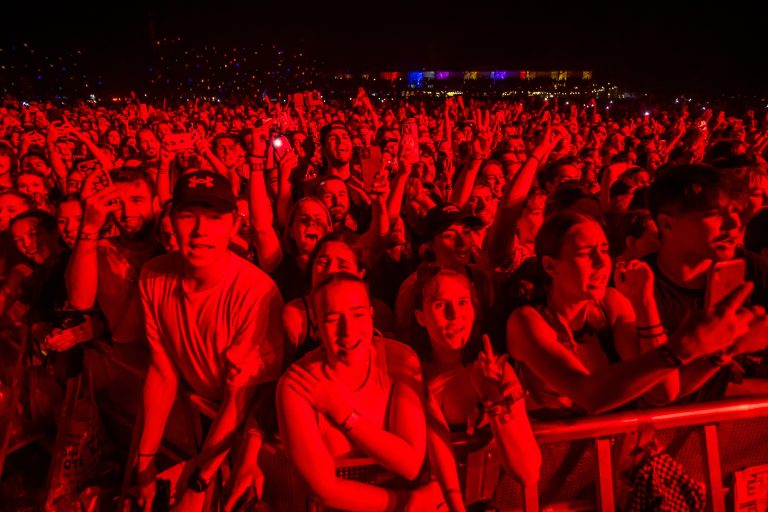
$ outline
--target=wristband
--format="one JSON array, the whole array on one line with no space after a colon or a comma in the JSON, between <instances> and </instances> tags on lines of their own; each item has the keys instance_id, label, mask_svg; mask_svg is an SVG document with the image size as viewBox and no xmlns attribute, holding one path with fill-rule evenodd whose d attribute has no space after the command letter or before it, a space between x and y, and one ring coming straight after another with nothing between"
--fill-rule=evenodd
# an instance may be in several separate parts
<instances>
[{"instance_id":1,"label":"wristband","mask_svg":"<svg viewBox=\"0 0 768 512\"><path fill-rule=\"evenodd\" d=\"M138 456L140 458L144 457L145 458L152 457L156 456L156 452L154 453L138 453L137 457Z\"/></svg>"},{"instance_id":2,"label":"wristband","mask_svg":"<svg viewBox=\"0 0 768 512\"><path fill-rule=\"evenodd\" d=\"M654 325L648 326L636 326L636 329L639 331L654 330L652 329L662 328L664 324L659 323Z\"/></svg>"}]
</instances>

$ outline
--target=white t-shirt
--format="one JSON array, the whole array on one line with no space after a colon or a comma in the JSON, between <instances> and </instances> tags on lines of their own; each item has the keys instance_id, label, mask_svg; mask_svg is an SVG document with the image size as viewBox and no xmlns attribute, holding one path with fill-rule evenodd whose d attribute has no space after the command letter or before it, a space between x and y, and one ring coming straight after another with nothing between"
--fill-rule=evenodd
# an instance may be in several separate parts
<instances>
[{"instance_id":1,"label":"white t-shirt","mask_svg":"<svg viewBox=\"0 0 768 512\"><path fill-rule=\"evenodd\" d=\"M277 380L282 370L284 344L281 321L283 301L277 286L265 273L249 262L230 252L226 273L218 283L203 291L190 293L182 287L183 260L180 254L176 252L155 258L146 264L142 270L140 282L141 297L144 310L147 337L151 351L163 351L176 366L182 378L195 393L210 400L223 400L227 381L248 385Z\"/></svg>"}]
</instances>

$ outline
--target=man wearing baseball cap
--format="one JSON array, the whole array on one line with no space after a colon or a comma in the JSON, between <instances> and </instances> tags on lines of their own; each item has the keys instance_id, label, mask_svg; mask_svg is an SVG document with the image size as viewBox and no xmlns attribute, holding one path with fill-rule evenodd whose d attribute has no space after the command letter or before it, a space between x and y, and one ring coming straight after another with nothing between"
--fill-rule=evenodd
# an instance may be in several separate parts
<instances>
[{"instance_id":1,"label":"man wearing baseball cap","mask_svg":"<svg viewBox=\"0 0 768 512\"><path fill-rule=\"evenodd\" d=\"M200 452L179 484L180 491L177 500L182 510L200 510L207 489L236 435L242 429L259 385L273 381L279 377L283 360L281 317L283 301L274 282L254 265L230 251L229 242L239 229L236 202L229 180L215 172L197 171L179 177L173 192L171 219L179 246L178 251L155 258L144 266L139 283L150 352L150 364L145 382L143 410L144 418L137 465L142 510L151 510L155 489L156 472L154 458L162 439L165 425L180 383L204 399L221 404Z\"/></svg>"},{"instance_id":2,"label":"man wearing baseball cap","mask_svg":"<svg viewBox=\"0 0 768 512\"><path fill-rule=\"evenodd\" d=\"M338 121L334 121L322 127L320 131L320 143L325 162L325 168L322 174L327 175L337 176L344 180L348 180L351 174L351 165L353 146L349 131L344 123Z\"/></svg>"},{"instance_id":3,"label":"man wearing baseball cap","mask_svg":"<svg viewBox=\"0 0 768 512\"><path fill-rule=\"evenodd\" d=\"M442 267L451 269L466 274L475 284L481 304L489 307L493 300L493 288L490 275L480 266L471 262L472 250L472 230L483 227L483 221L478 217L468 214L457 206L450 203L434 207L428 211L425 221L426 251L425 259L430 260ZM401 339L409 339L411 324L415 308L415 288L417 273L413 272L402 284L398 293L395 306L396 330Z\"/></svg>"}]
</instances>

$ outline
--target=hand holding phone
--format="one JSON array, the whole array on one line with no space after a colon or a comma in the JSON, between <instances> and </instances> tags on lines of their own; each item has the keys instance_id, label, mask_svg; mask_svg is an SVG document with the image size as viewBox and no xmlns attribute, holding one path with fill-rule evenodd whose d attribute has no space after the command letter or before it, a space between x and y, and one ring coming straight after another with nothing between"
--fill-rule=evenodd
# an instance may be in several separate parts
<instances>
[{"instance_id":1,"label":"hand holding phone","mask_svg":"<svg viewBox=\"0 0 768 512\"><path fill-rule=\"evenodd\" d=\"M709 309L715 306L742 284L745 282L746 274L746 262L743 258L731 259L733 260L714 262L708 273L706 294L705 299L705 308Z\"/></svg>"},{"instance_id":2,"label":"hand holding phone","mask_svg":"<svg viewBox=\"0 0 768 512\"><path fill-rule=\"evenodd\" d=\"M367 191L371 190L375 178L382 168L382 154L381 149L377 146L368 146L359 148L359 155L364 186L364 190Z\"/></svg>"}]
</instances>

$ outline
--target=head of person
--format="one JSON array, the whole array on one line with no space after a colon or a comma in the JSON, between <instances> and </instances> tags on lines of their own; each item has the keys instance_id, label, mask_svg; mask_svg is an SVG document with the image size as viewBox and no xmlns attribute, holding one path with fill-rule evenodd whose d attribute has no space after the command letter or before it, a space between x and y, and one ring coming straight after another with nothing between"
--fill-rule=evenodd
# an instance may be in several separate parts
<instances>
[{"instance_id":1,"label":"head of person","mask_svg":"<svg viewBox=\"0 0 768 512\"><path fill-rule=\"evenodd\" d=\"M465 211L481 220L484 226L490 226L493 221L497 208L497 202L490 186L483 183L476 183L465 206Z\"/></svg>"},{"instance_id":2,"label":"head of person","mask_svg":"<svg viewBox=\"0 0 768 512\"><path fill-rule=\"evenodd\" d=\"M51 174L51 168L46 158L41 154L34 152L29 152L22 157L20 161L20 172L34 172L46 177Z\"/></svg>"},{"instance_id":3,"label":"head of person","mask_svg":"<svg viewBox=\"0 0 768 512\"><path fill-rule=\"evenodd\" d=\"M562 301L569 303L575 303L585 300L597 300L603 298L611 275L611 259L609 253L609 244L602 226L593 218L582 214L570 212L562 212L547 218L542 225L535 239L535 252L537 260L544 273L544 286L552 293L557 293Z\"/></svg>"},{"instance_id":4,"label":"head of person","mask_svg":"<svg viewBox=\"0 0 768 512\"><path fill-rule=\"evenodd\" d=\"M71 249L75 246L80 229L83 215L83 206L79 194L67 194L61 198L58 202L56 210L56 219L59 232L64 243Z\"/></svg>"},{"instance_id":5,"label":"head of person","mask_svg":"<svg viewBox=\"0 0 768 512\"><path fill-rule=\"evenodd\" d=\"M87 177L98 168L102 168L99 161L94 159L89 159L82 158L74 160L72 168L67 176L66 194L78 194L82 192L83 185Z\"/></svg>"},{"instance_id":6,"label":"head of person","mask_svg":"<svg viewBox=\"0 0 768 512\"><path fill-rule=\"evenodd\" d=\"M34 200L29 196L15 190L9 190L0 194L0 233L4 232L9 228L11 220L17 215L32 209L35 207Z\"/></svg>"},{"instance_id":7,"label":"head of person","mask_svg":"<svg viewBox=\"0 0 768 512\"><path fill-rule=\"evenodd\" d=\"M581 169L568 158L562 158L550 164L544 169L539 174L540 185L550 193L557 189L563 183L573 181L578 183L581 179Z\"/></svg>"},{"instance_id":8,"label":"head of person","mask_svg":"<svg viewBox=\"0 0 768 512\"><path fill-rule=\"evenodd\" d=\"M359 240L358 236L346 231L338 231L329 233L319 240L310 258L311 281L313 286L322 281L328 276L334 273L343 272L354 274L363 279L367 269L367 258L365 249Z\"/></svg>"},{"instance_id":9,"label":"head of person","mask_svg":"<svg viewBox=\"0 0 768 512\"><path fill-rule=\"evenodd\" d=\"M10 145L4 142L0 142L0 179L7 175L10 176L14 174L16 170L17 162L16 153Z\"/></svg>"},{"instance_id":10,"label":"head of person","mask_svg":"<svg viewBox=\"0 0 768 512\"><path fill-rule=\"evenodd\" d=\"M229 242L237 234L239 225L235 200L230 181L221 174L209 171L196 171L181 176L175 184L172 198L171 219L179 250L186 264L193 268L209 268L225 263L229 250Z\"/></svg>"},{"instance_id":11,"label":"head of person","mask_svg":"<svg viewBox=\"0 0 768 512\"><path fill-rule=\"evenodd\" d=\"M630 210L623 215L617 227L615 236L611 239L611 254L615 257L622 255L627 259L639 259L658 250L659 246L658 229L649 210Z\"/></svg>"},{"instance_id":12,"label":"head of person","mask_svg":"<svg viewBox=\"0 0 768 512\"><path fill-rule=\"evenodd\" d=\"M212 151L223 164L229 168L233 168L244 154L244 150L240 144L237 137L228 133L222 133L215 136L211 144Z\"/></svg>"},{"instance_id":13,"label":"head of person","mask_svg":"<svg viewBox=\"0 0 768 512\"><path fill-rule=\"evenodd\" d=\"M505 175L503 167L499 162L492 160L488 160L484 164L480 171L479 180L482 183L486 184L490 189L495 199L499 199L502 197L506 183Z\"/></svg>"},{"instance_id":14,"label":"head of person","mask_svg":"<svg viewBox=\"0 0 768 512\"><path fill-rule=\"evenodd\" d=\"M294 204L290 211L288 223L284 232L284 247L295 256L310 256L319 240L333 229L333 221L329 212L324 203L319 199L312 197L305 197Z\"/></svg>"},{"instance_id":15,"label":"head of person","mask_svg":"<svg viewBox=\"0 0 768 512\"><path fill-rule=\"evenodd\" d=\"M111 128L106 131L104 138L107 145L114 148L119 148L122 139L120 133L117 129Z\"/></svg>"},{"instance_id":16,"label":"head of person","mask_svg":"<svg viewBox=\"0 0 768 512\"><path fill-rule=\"evenodd\" d=\"M350 205L349 191L346 184L341 178L334 176L327 176L317 184L314 195L321 200L330 213L332 218L335 223L339 223L344 221L349 213Z\"/></svg>"},{"instance_id":17,"label":"head of person","mask_svg":"<svg viewBox=\"0 0 768 512\"><path fill-rule=\"evenodd\" d=\"M22 171L15 176L16 187L18 191L33 198L36 205L40 206L46 203L48 199L49 191L47 182L45 176L35 171L30 170L26 171Z\"/></svg>"},{"instance_id":18,"label":"head of person","mask_svg":"<svg viewBox=\"0 0 768 512\"><path fill-rule=\"evenodd\" d=\"M322 344L327 364L333 369L342 365L353 367L368 364L374 331L373 314L368 288L365 282L355 274L344 272L331 273L315 285L310 298L312 327Z\"/></svg>"},{"instance_id":19,"label":"head of person","mask_svg":"<svg viewBox=\"0 0 768 512\"><path fill-rule=\"evenodd\" d=\"M656 222L660 236L661 250L669 249L671 253L676 253L686 261L693 264L709 259L726 260L733 258L742 233L741 211L743 207L740 200L742 195L738 185L731 175L705 164L685 164L668 168L658 175L650 188L648 197L649 209Z\"/></svg>"},{"instance_id":20,"label":"head of person","mask_svg":"<svg viewBox=\"0 0 768 512\"><path fill-rule=\"evenodd\" d=\"M601 216L601 212L599 204L596 198L583 186L576 182L564 182L548 196L546 203L544 215L547 217L565 211L569 211L586 215L597 218Z\"/></svg>"},{"instance_id":21,"label":"head of person","mask_svg":"<svg viewBox=\"0 0 768 512\"><path fill-rule=\"evenodd\" d=\"M136 132L136 145L142 159L147 160L155 160L159 155L161 145L155 133L150 128L142 128Z\"/></svg>"},{"instance_id":22,"label":"head of person","mask_svg":"<svg viewBox=\"0 0 768 512\"><path fill-rule=\"evenodd\" d=\"M326 125L321 129L320 138L323 153L330 166L338 166L346 164L350 162L353 156L352 149L353 148L351 136L344 123L338 122L333 122Z\"/></svg>"},{"instance_id":23,"label":"head of person","mask_svg":"<svg viewBox=\"0 0 768 512\"><path fill-rule=\"evenodd\" d=\"M462 266L470 263L472 236L472 230L483 226L482 222L479 218L467 214L456 206L451 204L434 207L428 211L425 219L427 243L427 247L438 265L446 267Z\"/></svg>"},{"instance_id":24,"label":"head of person","mask_svg":"<svg viewBox=\"0 0 768 512\"><path fill-rule=\"evenodd\" d=\"M524 201L521 209L517 224L517 231L518 239L524 243L533 243L542 223L544 219L547 200L547 195L545 190L534 186L529 192Z\"/></svg>"},{"instance_id":25,"label":"head of person","mask_svg":"<svg viewBox=\"0 0 768 512\"><path fill-rule=\"evenodd\" d=\"M51 255L55 254L59 241L59 234L56 219L50 214L41 210L29 210L14 217L10 224L10 233L15 245L21 254L35 263L40 264L44 263Z\"/></svg>"},{"instance_id":26,"label":"head of person","mask_svg":"<svg viewBox=\"0 0 768 512\"><path fill-rule=\"evenodd\" d=\"M110 170L110 176L120 198L121 208L114 215L116 221L121 234L129 239L142 240L146 239L150 236L155 225L155 205L156 199L154 191L154 182L147 172L140 168L134 167L121 167Z\"/></svg>"},{"instance_id":27,"label":"head of person","mask_svg":"<svg viewBox=\"0 0 768 512\"><path fill-rule=\"evenodd\" d=\"M415 289L415 314L414 318L418 328L414 330L414 347L421 360L430 361L432 354L435 350L444 351L461 351L463 363L468 364L476 359L482 347L479 329L481 312L476 292L471 282L464 274L427 263L418 268Z\"/></svg>"}]
</instances>

